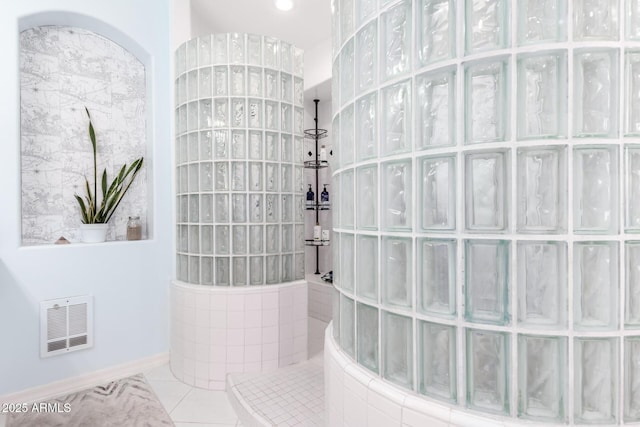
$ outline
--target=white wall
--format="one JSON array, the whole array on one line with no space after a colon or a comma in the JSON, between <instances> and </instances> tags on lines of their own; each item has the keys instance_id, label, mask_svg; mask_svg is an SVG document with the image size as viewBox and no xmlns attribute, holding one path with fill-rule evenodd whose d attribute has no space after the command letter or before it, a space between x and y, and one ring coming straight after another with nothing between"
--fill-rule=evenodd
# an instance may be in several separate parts
<instances>
[{"instance_id":1,"label":"white wall","mask_svg":"<svg viewBox=\"0 0 640 427\"><path fill-rule=\"evenodd\" d=\"M113 27L133 40L150 55L148 107L149 143L151 147L149 166L153 172L149 175L154 223L150 225L154 240L86 245L73 244L68 246L20 247L20 203L19 130L18 18L50 10L52 3L45 0L22 0L3 3L0 15L0 43L3 53L3 65L0 69L0 127L3 131L3 140L0 146L0 181L3 187L0 193L0 356L0 395L10 393L168 351L168 291L173 265L171 176L170 97L171 86L170 69L170 8L168 0L114 0L107 2L89 2L82 0L58 0L54 10L84 15L107 23L90 29L99 33ZM39 358L39 301L83 294L93 295L95 306L95 346L91 349L45 359ZM56 24L81 25L91 20L74 15L74 21L64 22L64 14L58 14Z\"/></svg>"}]
</instances>

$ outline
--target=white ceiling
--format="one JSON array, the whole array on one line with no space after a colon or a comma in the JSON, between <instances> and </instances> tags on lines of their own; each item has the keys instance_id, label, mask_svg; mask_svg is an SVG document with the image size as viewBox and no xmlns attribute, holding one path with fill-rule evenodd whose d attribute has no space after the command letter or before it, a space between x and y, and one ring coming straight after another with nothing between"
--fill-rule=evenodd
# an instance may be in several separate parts
<instances>
[{"instance_id":1,"label":"white ceiling","mask_svg":"<svg viewBox=\"0 0 640 427\"><path fill-rule=\"evenodd\" d=\"M191 0L191 12L193 21L198 24L192 29L203 34L217 32L232 32L251 33L272 36L291 43L305 50L312 48L331 37L331 23L330 0L294 0L294 8L286 13L275 8L275 0ZM193 34L197 36L202 34Z\"/></svg>"}]
</instances>

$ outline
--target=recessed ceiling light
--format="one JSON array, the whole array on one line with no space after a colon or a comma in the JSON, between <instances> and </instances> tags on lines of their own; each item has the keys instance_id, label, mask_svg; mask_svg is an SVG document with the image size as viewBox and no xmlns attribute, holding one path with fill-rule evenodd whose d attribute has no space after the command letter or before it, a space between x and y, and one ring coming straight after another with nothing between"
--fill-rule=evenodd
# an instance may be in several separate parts
<instances>
[{"instance_id":1,"label":"recessed ceiling light","mask_svg":"<svg viewBox=\"0 0 640 427\"><path fill-rule=\"evenodd\" d=\"M293 0L276 0L275 4L278 9L284 11L288 11L292 9L293 7Z\"/></svg>"}]
</instances>

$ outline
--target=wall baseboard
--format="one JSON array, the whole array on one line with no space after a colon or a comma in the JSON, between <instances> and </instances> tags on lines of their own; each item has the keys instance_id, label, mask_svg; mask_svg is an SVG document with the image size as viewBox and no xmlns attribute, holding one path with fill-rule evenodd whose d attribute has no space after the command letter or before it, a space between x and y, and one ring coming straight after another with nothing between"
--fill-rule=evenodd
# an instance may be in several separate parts
<instances>
[{"instance_id":1,"label":"wall baseboard","mask_svg":"<svg viewBox=\"0 0 640 427\"><path fill-rule=\"evenodd\" d=\"M14 393L4 395L0 395L0 404L5 403L31 403L54 398L79 391L118 379L137 374L162 365L169 362L169 352L164 352L156 355L88 373L28 389Z\"/></svg>"}]
</instances>

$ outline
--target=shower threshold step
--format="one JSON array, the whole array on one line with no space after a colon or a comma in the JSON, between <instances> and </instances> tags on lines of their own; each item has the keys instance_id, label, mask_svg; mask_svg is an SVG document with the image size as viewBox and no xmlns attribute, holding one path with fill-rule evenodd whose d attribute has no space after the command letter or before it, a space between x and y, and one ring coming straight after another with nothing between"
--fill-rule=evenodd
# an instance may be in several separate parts
<instances>
[{"instance_id":1,"label":"shower threshold step","mask_svg":"<svg viewBox=\"0 0 640 427\"><path fill-rule=\"evenodd\" d=\"M270 371L257 373L244 373L228 374L227 379L227 390L231 403L244 427L288 426L324 426L324 390L323 355L321 353L307 361Z\"/></svg>"}]
</instances>

